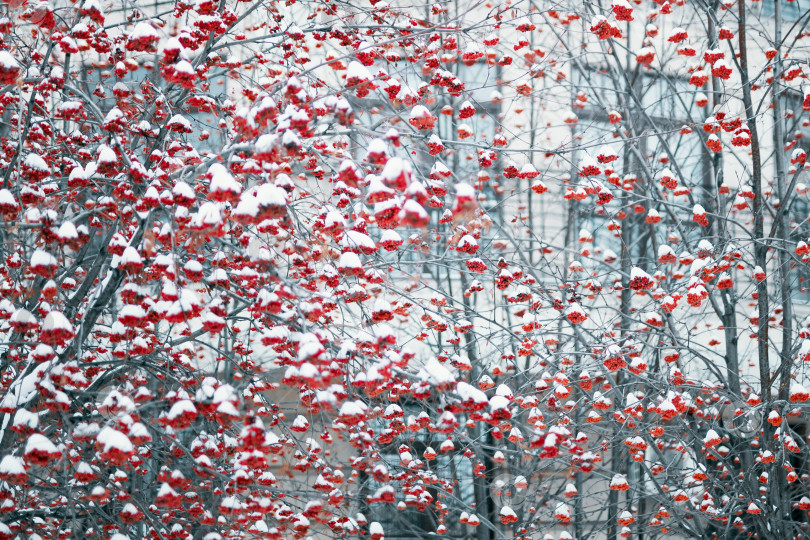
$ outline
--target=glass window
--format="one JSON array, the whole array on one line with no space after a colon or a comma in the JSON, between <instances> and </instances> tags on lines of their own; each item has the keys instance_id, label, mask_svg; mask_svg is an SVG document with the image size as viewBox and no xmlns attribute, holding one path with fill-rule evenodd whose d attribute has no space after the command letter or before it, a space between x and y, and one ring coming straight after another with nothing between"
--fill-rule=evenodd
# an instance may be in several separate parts
<instances>
[{"instance_id":1,"label":"glass window","mask_svg":"<svg viewBox=\"0 0 810 540\"><path fill-rule=\"evenodd\" d=\"M785 132L788 141L795 141L794 149L788 153L788 157L799 148L810 154L810 127L806 126L806 116L802 110L802 98L798 96L788 96L783 104L786 117ZM794 194L789 212L790 239L797 243L801 241L808 242L810 237L810 200L807 194ZM810 267L806 264L797 264L791 274L793 279L792 287L794 299L804 303L810 303ZM796 183L807 185L808 180L806 171L801 171ZM790 183L794 176L789 173L784 182Z\"/></svg>"},{"instance_id":2,"label":"glass window","mask_svg":"<svg viewBox=\"0 0 810 540\"><path fill-rule=\"evenodd\" d=\"M438 524L435 512L435 500L439 496L449 512L444 523L448 529L444 536L448 538L465 538L467 526L459 522L459 517L462 511L467 511L474 502L474 490L472 464L470 460L460 455L440 455L430 463L430 470L440 478L455 483L452 493L441 491L432 485L409 486L405 491L399 483L392 481L380 483L369 478L368 493L373 496L379 489L387 485L395 489L395 503L373 503L368 505L366 517L381 524L387 538L408 539L434 536ZM396 463L399 459L398 454L382 454L382 461L388 464ZM428 493L434 504L427 504L420 492ZM396 505L401 501L406 503L405 510L397 510ZM389 465L389 471L394 469Z\"/></svg>"},{"instance_id":3,"label":"glass window","mask_svg":"<svg viewBox=\"0 0 810 540\"><path fill-rule=\"evenodd\" d=\"M762 15L772 17L774 14L774 1L781 1L783 18L787 20L794 20L800 18L810 10L810 0L763 0Z\"/></svg>"},{"instance_id":4,"label":"glass window","mask_svg":"<svg viewBox=\"0 0 810 540\"><path fill-rule=\"evenodd\" d=\"M376 521L382 525L386 538L397 539L429 538L434 536L438 525L435 502L439 498L448 510L444 523L447 528L444 538L465 538L468 532L467 525L460 523L459 518L462 511L469 511L475 500L472 461L464 456L459 448L445 454L440 454L434 459L424 463L421 469L452 485L452 490L446 490L437 483L420 483L404 486L393 479L401 465L397 450L403 440L397 436L380 455L380 463L386 467L392 479L386 482L377 482L371 474L366 476L366 484L362 490L364 502L378 494L381 488L393 488L394 502L372 502L366 504L364 512L369 522ZM411 454L416 458L425 460L422 455L428 446L438 450L445 436L420 432L415 437L406 431ZM417 404L402 404L405 416L418 415L422 410ZM374 425L375 432L382 432L386 424L378 418ZM401 502L405 503L405 509L399 510L396 506Z\"/></svg>"},{"instance_id":5,"label":"glass window","mask_svg":"<svg viewBox=\"0 0 810 540\"><path fill-rule=\"evenodd\" d=\"M137 70L128 72L121 77L111 75L109 69L94 69L88 68L83 72L85 88L89 95L103 80L107 93L103 96L96 96L95 103L104 114L119 104L118 99L111 90L115 84L123 85L135 96L139 95L146 80L160 83L154 68L141 66ZM180 109L168 109L169 115L179 114L191 122L192 133L180 135L173 134L173 138L182 139L192 144L197 152L201 155L223 147L227 142L227 130L219 129L219 117L213 112L204 112L185 103ZM211 74L207 82L209 87L203 90L198 82L196 92L212 99L218 108L228 96L228 80L227 71L219 70ZM168 95L172 90L172 86L164 87L157 85L155 95ZM200 137L203 131L208 131L211 136L201 142ZM158 126L153 120L153 128Z\"/></svg>"}]
</instances>

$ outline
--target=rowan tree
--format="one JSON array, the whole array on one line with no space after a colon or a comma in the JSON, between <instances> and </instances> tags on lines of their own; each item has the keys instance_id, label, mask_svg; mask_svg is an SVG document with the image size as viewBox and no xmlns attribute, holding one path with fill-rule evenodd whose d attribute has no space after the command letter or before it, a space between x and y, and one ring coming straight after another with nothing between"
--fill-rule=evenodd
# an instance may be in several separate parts
<instances>
[{"instance_id":1,"label":"rowan tree","mask_svg":"<svg viewBox=\"0 0 810 540\"><path fill-rule=\"evenodd\" d=\"M806 167L808 13L787 2L619 0L608 3L536 0L413 3L404 1L220 0L135 2L6 0L0 6L0 292L0 538L184 539L345 537L388 538L802 538L807 537L810 479L807 420L810 329L801 302L810 259Z\"/></svg>"}]
</instances>

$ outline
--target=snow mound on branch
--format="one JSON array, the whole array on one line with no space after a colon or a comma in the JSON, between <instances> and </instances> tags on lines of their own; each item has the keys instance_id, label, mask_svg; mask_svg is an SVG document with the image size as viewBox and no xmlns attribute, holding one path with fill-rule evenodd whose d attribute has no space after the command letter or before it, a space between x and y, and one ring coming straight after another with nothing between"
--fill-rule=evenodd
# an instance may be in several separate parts
<instances>
[{"instance_id":1,"label":"snow mound on branch","mask_svg":"<svg viewBox=\"0 0 810 540\"><path fill-rule=\"evenodd\" d=\"M142 38L150 39L154 39L159 37L154 27L150 24L144 21L137 23L130 36L130 40L144 39Z\"/></svg>"},{"instance_id":2,"label":"snow mound on branch","mask_svg":"<svg viewBox=\"0 0 810 540\"><path fill-rule=\"evenodd\" d=\"M417 374L418 378L432 386L441 387L450 387L456 385L456 378L445 366L438 362L437 358L432 358Z\"/></svg>"},{"instance_id":3,"label":"snow mound on branch","mask_svg":"<svg viewBox=\"0 0 810 540\"><path fill-rule=\"evenodd\" d=\"M24 161L24 165L29 168L34 170L46 172L51 172L46 162L40 155L36 154L28 154Z\"/></svg>"},{"instance_id":4,"label":"snow mound on branch","mask_svg":"<svg viewBox=\"0 0 810 540\"><path fill-rule=\"evenodd\" d=\"M209 167L208 172L211 176L209 187L209 191L214 192L229 192L237 194L241 192L242 187L222 164L218 163L214 163Z\"/></svg>"},{"instance_id":5,"label":"snow mound on branch","mask_svg":"<svg viewBox=\"0 0 810 540\"><path fill-rule=\"evenodd\" d=\"M43 325L43 330L65 330L73 334L73 327L72 325L63 314L57 311L51 311L45 318Z\"/></svg>"},{"instance_id":6,"label":"snow mound on branch","mask_svg":"<svg viewBox=\"0 0 810 540\"><path fill-rule=\"evenodd\" d=\"M126 118L123 113L119 108L115 107L109 111L105 117L104 124L108 124L116 122Z\"/></svg>"},{"instance_id":7,"label":"snow mound on branch","mask_svg":"<svg viewBox=\"0 0 810 540\"><path fill-rule=\"evenodd\" d=\"M44 375L51 367L55 362L52 360L41 364L31 373L15 381L0 401L0 409L15 409L31 401L39 392L36 386L37 382L43 379Z\"/></svg>"},{"instance_id":8,"label":"snow mound on branch","mask_svg":"<svg viewBox=\"0 0 810 540\"><path fill-rule=\"evenodd\" d=\"M41 434L36 433L31 435L30 435L27 441L24 453L27 455L35 451L41 452L49 454L54 454L58 452L57 447L48 438Z\"/></svg>"},{"instance_id":9,"label":"snow mound on branch","mask_svg":"<svg viewBox=\"0 0 810 540\"><path fill-rule=\"evenodd\" d=\"M55 267L58 266L58 262L56 258L50 253L41 249L37 249L33 254L31 258L31 266Z\"/></svg>"},{"instance_id":10,"label":"snow mound on branch","mask_svg":"<svg viewBox=\"0 0 810 540\"><path fill-rule=\"evenodd\" d=\"M75 225L70 221L64 221L61 225L57 232L59 239L63 241L68 241L78 239L78 231Z\"/></svg>"},{"instance_id":11,"label":"snow mound on branch","mask_svg":"<svg viewBox=\"0 0 810 540\"><path fill-rule=\"evenodd\" d=\"M347 401L343 403L339 411L339 416L354 416L365 415L367 410L367 406L362 401L357 400L353 401Z\"/></svg>"},{"instance_id":12,"label":"snow mound on branch","mask_svg":"<svg viewBox=\"0 0 810 540\"><path fill-rule=\"evenodd\" d=\"M25 409L18 409L13 418L12 426L19 429L24 427L31 430L36 430L39 425L39 417L37 413L34 413Z\"/></svg>"},{"instance_id":13,"label":"snow mound on branch","mask_svg":"<svg viewBox=\"0 0 810 540\"><path fill-rule=\"evenodd\" d=\"M182 416L187 413L195 415L197 414L197 410L192 401L187 399L183 399L185 400L180 400L174 403L167 415L167 418L171 419L175 419Z\"/></svg>"},{"instance_id":14,"label":"snow mound on branch","mask_svg":"<svg viewBox=\"0 0 810 540\"><path fill-rule=\"evenodd\" d=\"M19 68L19 63L14 56L12 56L7 50L2 50L0 53L0 66L6 69L12 69Z\"/></svg>"},{"instance_id":15,"label":"snow mound on branch","mask_svg":"<svg viewBox=\"0 0 810 540\"><path fill-rule=\"evenodd\" d=\"M461 380L456 387L456 391L463 401L471 401L475 403L487 403L488 399L485 393L479 389Z\"/></svg>"},{"instance_id":16,"label":"snow mound on branch","mask_svg":"<svg viewBox=\"0 0 810 540\"><path fill-rule=\"evenodd\" d=\"M193 129L190 121L180 114L176 114L171 117L167 123L167 126L171 126L173 127L178 126L185 130L189 132Z\"/></svg>"},{"instance_id":17,"label":"snow mound on branch","mask_svg":"<svg viewBox=\"0 0 810 540\"><path fill-rule=\"evenodd\" d=\"M347 80L352 79L359 81L369 81L373 78L367 68L357 61L351 61L348 67L346 75Z\"/></svg>"},{"instance_id":18,"label":"snow mound on branch","mask_svg":"<svg viewBox=\"0 0 810 540\"><path fill-rule=\"evenodd\" d=\"M341 247L345 249L358 249L362 251L376 251L377 247L371 238L367 235L361 232L354 230L350 230L345 233L341 239Z\"/></svg>"},{"instance_id":19,"label":"snow mound on branch","mask_svg":"<svg viewBox=\"0 0 810 540\"><path fill-rule=\"evenodd\" d=\"M5 455L0 462L0 475L17 476L26 474L25 464L22 458L17 456Z\"/></svg>"},{"instance_id":20,"label":"snow mound on branch","mask_svg":"<svg viewBox=\"0 0 810 540\"><path fill-rule=\"evenodd\" d=\"M173 65L173 71L191 75L196 75L196 72L192 64L185 60L182 60Z\"/></svg>"},{"instance_id":21,"label":"snow mound on branch","mask_svg":"<svg viewBox=\"0 0 810 540\"><path fill-rule=\"evenodd\" d=\"M130 453L134 452L134 447L129 438L123 433L107 426L101 429L96 438L97 442L103 446L105 452L111 449L115 449L125 453Z\"/></svg>"}]
</instances>

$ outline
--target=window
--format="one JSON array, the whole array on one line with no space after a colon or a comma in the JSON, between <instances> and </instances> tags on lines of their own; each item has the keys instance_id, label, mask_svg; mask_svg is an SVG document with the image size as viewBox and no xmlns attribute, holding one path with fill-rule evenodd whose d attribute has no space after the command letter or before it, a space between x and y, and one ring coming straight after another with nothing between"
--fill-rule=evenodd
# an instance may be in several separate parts
<instances>
[{"instance_id":1,"label":"window","mask_svg":"<svg viewBox=\"0 0 810 540\"><path fill-rule=\"evenodd\" d=\"M219 128L219 118L214 111L206 112L185 102L180 109L170 109L166 111L169 115L180 114L191 122L192 132L179 137L191 144L200 155L213 151L226 143L227 131ZM114 82L104 81L104 86L108 89L115 84L119 84L126 88L135 96L141 93L145 81L154 82L157 88L155 96L170 95L174 85L163 86L154 68L142 66L136 70L127 72L122 77L114 76ZM219 69L210 75L206 83L210 88L200 92L201 82L197 86L197 91L212 99L212 103L209 107L220 107L223 101L228 98L229 87L227 70ZM87 67L83 72L82 86L88 95L109 75L108 70ZM109 91L105 96L97 96L95 101L101 111L105 113L119 105L119 99ZM200 136L204 130L209 132L210 137L201 141ZM156 122L152 121L153 127L158 126Z\"/></svg>"},{"instance_id":2,"label":"window","mask_svg":"<svg viewBox=\"0 0 810 540\"><path fill-rule=\"evenodd\" d=\"M810 203L804 198L800 197L796 197L790 209L791 219L793 228L791 231L791 239L796 242L805 241L810 237L810 222L806 216L810 216ZM798 281L797 285L794 289L794 300L806 303L810 303L810 268L805 264L797 264L794 271Z\"/></svg>"},{"instance_id":3,"label":"window","mask_svg":"<svg viewBox=\"0 0 810 540\"><path fill-rule=\"evenodd\" d=\"M394 539L434 538L438 524L435 502L439 498L448 511L443 522L447 529L443 537L456 540L472 538L472 529L458 520L462 511L468 511L475 501L472 461L464 456L458 447L448 453L439 453L433 460L425 460L422 455L429 446L438 451L446 436L420 432L412 439L395 438L380 455L380 461L371 467L384 466L391 478L384 482L375 480L373 469L366 474L366 484L361 492L361 504L365 506L363 512L369 522L380 522L387 538ZM452 490L445 490L435 482L421 482L402 485L393 479L401 468L399 448L405 441L413 457L425 461L421 469L452 485ZM402 404L405 418L417 415L423 410L415 404ZM394 502L375 502L374 497L382 495L382 488L395 496ZM378 419L374 432L383 432L385 428L383 422ZM396 505L405 502L406 508L400 511Z\"/></svg>"},{"instance_id":4,"label":"window","mask_svg":"<svg viewBox=\"0 0 810 540\"><path fill-rule=\"evenodd\" d=\"M810 9L810 0L764 0L762 3L762 16L773 17L774 13L774 2L781 1L783 19L788 20L795 20L805 15Z\"/></svg>"},{"instance_id":5,"label":"window","mask_svg":"<svg viewBox=\"0 0 810 540\"><path fill-rule=\"evenodd\" d=\"M789 462L798 476L800 478L810 473L810 464L806 452L789 452ZM788 434L792 436L796 441L807 440L808 428L808 424L803 422L801 423L790 423ZM791 514L792 520L798 524L804 531L810 524L807 511L794 506ZM791 483L788 487L789 490L795 490L791 497L792 500L799 499L806 494L805 489L806 483L800 481Z\"/></svg>"},{"instance_id":6,"label":"window","mask_svg":"<svg viewBox=\"0 0 810 540\"><path fill-rule=\"evenodd\" d=\"M797 94L785 95L783 106L786 118L784 131L789 141L795 141L794 153L798 148L810 154L810 127L802 110L802 96ZM805 195L794 195L789 211L790 238L795 242L803 241L807 242L810 237L810 199ZM810 303L810 268L805 264L797 264L792 274L793 278L792 288L794 300L805 303ZM801 171L797 183L807 184L807 172ZM788 173L787 183L792 180L793 175ZM791 157L789 152L786 157Z\"/></svg>"},{"instance_id":7,"label":"window","mask_svg":"<svg viewBox=\"0 0 810 540\"><path fill-rule=\"evenodd\" d=\"M639 79L632 81L633 91L644 114L639 113L634 100L624 99L631 103L638 130L646 135L625 143L611 135L616 127L609 123L606 109L616 106L626 85L623 80L617 85L612 74L594 67L580 75L594 91L594 99L589 99L586 107L580 113L580 129L593 157L603 143L613 148L619 157L613 164L613 168L621 178L629 171L639 176L644 170L637 161L640 156L655 156L655 161L650 160L645 163L654 175L669 167L679 178L679 184L689 186L700 201L704 199L703 181L706 152L697 133L681 133L680 128L703 120L704 111L695 103L695 91L684 78L664 75L639 75ZM579 209L583 227L590 231L595 240L594 245L621 255L622 243L616 225L631 228L632 233L627 246L634 262L643 268L655 265L656 254L650 247L650 227L644 224L645 212L654 209L665 217L665 210L653 200L636 199L632 194L630 204L643 206L642 213L632 213L627 219L620 221L613 218L617 210L616 203L612 203L607 212L591 205ZM621 187L609 186L615 197L621 197ZM691 240L697 241L702 231L694 230ZM627 157L628 171L623 169Z\"/></svg>"},{"instance_id":8,"label":"window","mask_svg":"<svg viewBox=\"0 0 810 540\"><path fill-rule=\"evenodd\" d=\"M434 472L438 478L452 482L456 480L452 493L442 492L433 485L417 485L404 488L395 481L380 483L369 478L368 491L372 496L383 486L393 487L396 494L396 503L372 503L368 505L366 516L369 522L376 521L382 525L386 538L395 539L410 539L434 536L438 523L434 503L428 504L427 500L435 501L439 496L449 511L444 522L447 529L443 537L453 539L467 538L468 527L459 521L460 513L474 504L474 492L472 462L461 454L440 455L429 463L430 471ZM395 453L382 454L382 462L391 464L398 462L399 456ZM408 506L403 510L397 510L396 505L402 501Z\"/></svg>"}]
</instances>

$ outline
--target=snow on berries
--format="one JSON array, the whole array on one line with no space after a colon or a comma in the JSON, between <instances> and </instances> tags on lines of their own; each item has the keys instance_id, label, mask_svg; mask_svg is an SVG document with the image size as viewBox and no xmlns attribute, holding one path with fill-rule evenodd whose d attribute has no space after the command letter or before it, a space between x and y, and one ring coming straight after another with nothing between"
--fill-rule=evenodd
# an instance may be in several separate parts
<instances>
[{"instance_id":1,"label":"snow on berries","mask_svg":"<svg viewBox=\"0 0 810 540\"><path fill-rule=\"evenodd\" d=\"M62 455L62 453L51 440L39 433L34 433L27 438L23 455L26 462L32 465L44 467L48 465L52 460L59 459Z\"/></svg>"},{"instance_id":2,"label":"snow on berries","mask_svg":"<svg viewBox=\"0 0 810 540\"><path fill-rule=\"evenodd\" d=\"M432 130L435 124L436 119L424 105L417 105L412 108L408 122L419 130Z\"/></svg>"},{"instance_id":3,"label":"snow on berries","mask_svg":"<svg viewBox=\"0 0 810 540\"><path fill-rule=\"evenodd\" d=\"M648 66L651 65L655 57L655 50L651 47L644 47L635 52L635 58L637 63L644 66Z\"/></svg>"},{"instance_id":4,"label":"snow on berries","mask_svg":"<svg viewBox=\"0 0 810 540\"><path fill-rule=\"evenodd\" d=\"M795 303L810 256L810 241L802 229L807 158L796 109L810 110L810 93L802 88L801 25L783 27L782 50L767 24L757 34L735 35L728 10L709 13L701 2L660 2L641 13L639 1L610 0L582 21L583 5L554 6L532 15L532 5L512 2L508 10L440 3L405 6L374 0L360 7L296 0L293 6L202 0L161 7L79 0L73 13L50 4L9 0L0 20L0 109L6 122L0 152L0 322L5 446L0 457L0 538L73 536L206 538L340 536L373 538L468 534L522 538L548 533L570 540L573 522L600 520L582 503L596 478L609 491L643 492L646 502L614 508L614 533L667 536L681 519L698 538L726 526L753 537L790 536L790 526L761 516L782 503L794 513L810 509L801 488L804 445L795 432L809 396L810 326ZM743 101L749 92L761 113L774 103L776 89L792 100L783 112L790 130L779 147L749 131ZM737 493L744 460L733 460L735 448L749 448L760 486L784 480L785 489ZM790 357L767 392L759 370L781 354ZM405 532L400 523L412 511L435 517ZM707 184L717 160L701 158L701 151L723 159L725 176ZM642 481L611 457L618 449L621 463L645 465ZM751 242L764 218L767 251ZM624 69L601 69L616 50ZM581 47L558 41L582 29ZM785 178L772 179L775 162L785 164ZM736 72L761 74L742 86ZM698 23L719 16L711 31ZM742 40L755 64L738 52ZM738 357L735 369L714 369ZM759 15L744 9L747 26Z\"/></svg>"},{"instance_id":5,"label":"snow on berries","mask_svg":"<svg viewBox=\"0 0 810 540\"><path fill-rule=\"evenodd\" d=\"M613 38L621 38L622 34L620 28L605 17L601 15L596 15L593 19L589 28L589 30L597 36L601 40L605 40Z\"/></svg>"},{"instance_id":6,"label":"snow on berries","mask_svg":"<svg viewBox=\"0 0 810 540\"><path fill-rule=\"evenodd\" d=\"M42 324L40 339L43 343L53 346L59 346L63 345L75 336L75 331L72 324L61 312L55 311L50 311L46 316Z\"/></svg>"},{"instance_id":7,"label":"snow on berries","mask_svg":"<svg viewBox=\"0 0 810 540\"><path fill-rule=\"evenodd\" d=\"M465 101L459 108L458 113L458 118L463 119L469 118L475 115L476 110L474 106L469 101Z\"/></svg>"},{"instance_id":8,"label":"snow on berries","mask_svg":"<svg viewBox=\"0 0 810 540\"><path fill-rule=\"evenodd\" d=\"M615 17L617 21L633 21L633 9L627 0L612 0L611 8Z\"/></svg>"},{"instance_id":9,"label":"snow on berries","mask_svg":"<svg viewBox=\"0 0 810 540\"><path fill-rule=\"evenodd\" d=\"M33 183L39 182L50 175L50 169L43 157L37 154L31 153L26 156L22 165L22 174L27 180Z\"/></svg>"},{"instance_id":10,"label":"snow on berries","mask_svg":"<svg viewBox=\"0 0 810 540\"><path fill-rule=\"evenodd\" d=\"M618 473L614 475L609 484L609 489L617 491L626 491L630 488L626 476Z\"/></svg>"},{"instance_id":11,"label":"snow on berries","mask_svg":"<svg viewBox=\"0 0 810 540\"><path fill-rule=\"evenodd\" d=\"M21 72L21 66L15 57L8 50L2 50L0 53L0 84L6 85L14 83Z\"/></svg>"},{"instance_id":12,"label":"snow on berries","mask_svg":"<svg viewBox=\"0 0 810 540\"><path fill-rule=\"evenodd\" d=\"M630 288L637 291L650 289L653 285L653 279L649 274L640 268L634 266L631 270L629 285Z\"/></svg>"},{"instance_id":13,"label":"snow on berries","mask_svg":"<svg viewBox=\"0 0 810 540\"><path fill-rule=\"evenodd\" d=\"M689 84L699 88L703 87L708 81L709 75L706 70L701 69L692 73L689 80Z\"/></svg>"},{"instance_id":14,"label":"snow on berries","mask_svg":"<svg viewBox=\"0 0 810 540\"><path fill-rule=\"evenodd\" d=\"M565 315L568 320L574 325L578 325L587 320L588 316L584 309L577 303L572 303L566 311Z\"/></svg>"},{"instance_id":15,"label":"snow on berries","mask_svg":"<svg viewBox=\"0 0 810 540\"><path fill-rule=\"evenodd\" d=\"M22 485L28 480L29 476L23 459L17 456L9 455L5 455L0 462L0 479L11 484L18 485Z\"/></svg>"},{"instance_id":16,"label":"snow on berries","mask_svg":"<svg viewBox=\"0 0 810 540\"><path fill-rule=\"evenodd\" d=\"M160 38L155 29L150 23L143 21L136 24L125 46L128 51L147 52L155 52L157 43Z\"/></svg>"}]
</instances>

